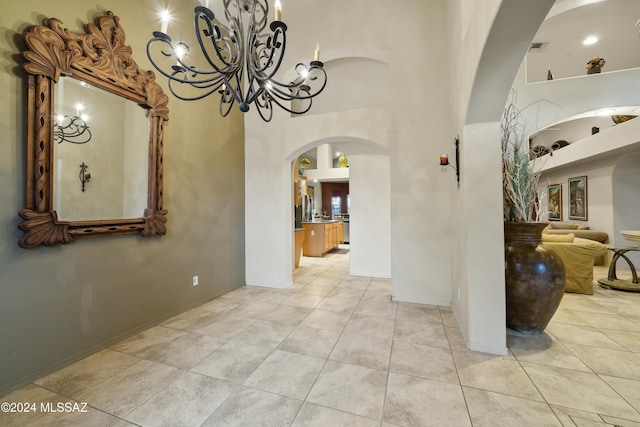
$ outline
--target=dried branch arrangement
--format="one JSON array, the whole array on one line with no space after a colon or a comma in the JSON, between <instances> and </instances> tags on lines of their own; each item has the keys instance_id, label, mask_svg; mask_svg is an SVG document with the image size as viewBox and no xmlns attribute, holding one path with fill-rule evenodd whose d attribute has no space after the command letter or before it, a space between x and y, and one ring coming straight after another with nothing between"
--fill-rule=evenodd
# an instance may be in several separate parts
<instances>
[{"instance_id":1,"label":"dried branch arrangement","mask_svg":"<svg viewBox=\"0 0 640 427\"><path fill-rule=\"evenodd\" d=\"M505 108L501 124L502 147L504 221L510 221L531 222L540 221L543 215L540 211L541 202L544 197L544 193L538 194L538 185L540 177L539 169L536 164L539 158L530 154L526 122L523 117L522 110L516 106L517 94L513 89L510 98Z\"/></svg>"}]
</instances>

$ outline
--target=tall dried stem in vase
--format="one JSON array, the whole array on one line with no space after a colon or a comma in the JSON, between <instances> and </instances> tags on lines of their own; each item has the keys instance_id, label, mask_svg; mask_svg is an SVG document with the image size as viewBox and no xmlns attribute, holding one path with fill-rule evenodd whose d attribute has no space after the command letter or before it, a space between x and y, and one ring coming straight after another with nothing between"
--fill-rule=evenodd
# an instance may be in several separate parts
<instances>
[{"instance_id":1,"label":"tall dried stem in vase","mask_svg":"<svg viewBox=\"0 0 640 427\"><path fill-rule=\"evenodd\" d=\"M544 214L540 208L541 202L544 198L544 193L538 193L538 186L540 177L539 164L540 158L531 155L528 139L526 123L521 110L516 106L517 96L516 92L512 90L510 98L505 108L501 123L501 131L503 178L503 195L504 221L530 222L541 221ZM528 104L527 108L534 104Z\"/></svg>"}]
</instances>

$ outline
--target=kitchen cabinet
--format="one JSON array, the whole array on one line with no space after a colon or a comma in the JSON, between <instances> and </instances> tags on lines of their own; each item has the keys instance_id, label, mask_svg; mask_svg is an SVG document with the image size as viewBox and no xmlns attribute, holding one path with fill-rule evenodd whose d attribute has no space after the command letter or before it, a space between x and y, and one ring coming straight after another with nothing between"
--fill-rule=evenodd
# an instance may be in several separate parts
<instances>
[{"instance_id":1,"label":"kitchen cabinet","mask_svg":"<svg viewBox=\"0 0 640 427\"><path fill-rule=\"evenodd\" d=\"M303 222L302 226L305 230L305 234L303 246L303 256L320 257L331 250L338 247L343 240L343 225L341 220L335 221L309 222Z\"/></svg>"}]
</instances>

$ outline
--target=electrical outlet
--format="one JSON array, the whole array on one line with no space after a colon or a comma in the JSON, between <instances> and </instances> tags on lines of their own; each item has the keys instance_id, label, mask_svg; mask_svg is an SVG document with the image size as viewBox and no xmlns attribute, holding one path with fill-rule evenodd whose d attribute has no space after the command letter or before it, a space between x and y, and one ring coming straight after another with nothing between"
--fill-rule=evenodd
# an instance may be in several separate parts
<instances>
[{"instance_id":1,"label":"electrical outlet","mask_svg":"<svg viewBox=\"0 0 640 427\"><path fill-rule=\"evenodd\" d=\"M198 286L199 282L199 280L198 276L193 276L193 286Z\"/></svg>"}]
</instances>

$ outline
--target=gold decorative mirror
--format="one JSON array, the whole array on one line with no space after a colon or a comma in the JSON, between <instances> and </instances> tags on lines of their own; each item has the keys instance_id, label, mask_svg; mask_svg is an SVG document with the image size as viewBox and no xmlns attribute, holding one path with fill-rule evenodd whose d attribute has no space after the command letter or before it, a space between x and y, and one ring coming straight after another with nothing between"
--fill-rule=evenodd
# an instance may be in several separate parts
<instances>
[{"instance_id":1,"label":"gold decorative mirror","mask_svg":"<svg viewBox=\"0 0 640 427\"><path fill-rule=\"evenodd\" d=\"M28 74L26 207L18 213L23 220L18 227L24 232L18 244L24 248L68 243L77 238L137 233L143 236L165 235L167 211L163 209L163 127L168 118L168 98L157 83L153 72L139 69L132 57L132 49L125 44L125 36L118 17L107 11L93 24L87 25L85 34L75 34L64 28L60 20L51 17L45 24L32 27L23 34L27 50L22 53L27 62L22 65Z\"/></svg>"}]
</instances>

